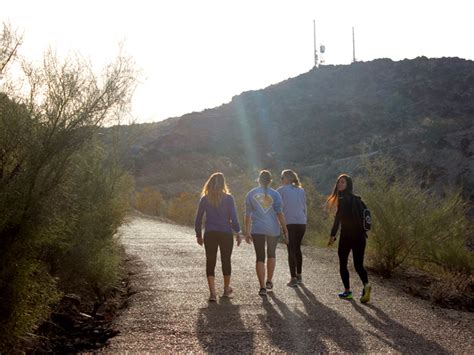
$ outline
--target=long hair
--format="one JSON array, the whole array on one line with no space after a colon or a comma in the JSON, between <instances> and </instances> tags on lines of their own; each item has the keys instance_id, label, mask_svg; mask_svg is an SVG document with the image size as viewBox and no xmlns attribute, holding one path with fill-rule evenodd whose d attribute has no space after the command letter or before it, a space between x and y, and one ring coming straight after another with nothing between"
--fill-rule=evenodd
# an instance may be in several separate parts
<instances>
[{"instance_id":1,"label":"long hair","mask_svg":"<svg viewBox=\"0 0 474 355\"><path fill-rule=\"evenodd\" d=\"M301 183L298 176L294 171L290 169L285 169L287 170L283 170L281 175L289 181L294 186L298 187L302 187Z\"/></svg>"},{"instance_id":2,"label":"long hair","mask_svg":"<svg viewBox=\"0 0 474 355\"><path fill-rule=\"evenodd\" d=\"M332 192L330 196L327 199L326 203L329 209L330 210L334 210L337 206L340 192L338 190L338 186L337 186L339 181L344 178L346 181L346 188L343 192L344 194L348 194L352 195L353 193L353 182L351 177L347 174L341 174L337 179Z\"/></svg>"},{"instance_id":3,"label":"long hair","mask_svg":"<svg viewBox=\"0 0 474 355\"><path fill-rule=\"evenodd\" d=\"M265 198L267 195L267 190L272 180L272 178L271 173L267 170L263 170L259 172L259 177L258 181L261 186L264 187L265 193Z\"/></svg>"},{"instance_id":4,"label":"long hair","mask_svg":"<svg viewBox=\"0 0 474 355\"><path fill-rule=\"evenodd\" d=\"M211 175L204 185L202 191L201 195L207 197L212 206L218 207L222 200L225 194L229 194L230 192L226 184L224 175L220 172L216 172Z\"/></svg>"}]
</instances>

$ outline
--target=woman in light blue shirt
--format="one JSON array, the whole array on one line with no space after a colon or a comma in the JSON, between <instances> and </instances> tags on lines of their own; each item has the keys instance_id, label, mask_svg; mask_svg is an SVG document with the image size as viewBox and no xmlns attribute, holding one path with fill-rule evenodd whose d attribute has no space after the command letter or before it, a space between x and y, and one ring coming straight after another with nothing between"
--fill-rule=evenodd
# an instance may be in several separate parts
<instances>
[{"instance_id":1,"label":"woman in light blue shirt","mask_svg":"<svg viewBox=\"0 0 474 355\"><path fill-rule=\"evenodd\" d=\"M256 254L256 271L260 286L259 296L267 296L267 290L272 290L273 286L272 279L276 263L276 248L280 234L280 225L282 227L286 244L288 234L285 219L282 210L282 204L280 194L269 186L272 180L270 171L262 170L259 175L258 181L260 186L253 189L247 194L245 204L245 235L247 244L253 242ZM265 258L267 256L267 280L265 284ZM267 247L265 256L265 243Z\"/></svg>"},{"instance_id":2,"label":"woman in light blue shirt","mask_svg":"<svg viewBox=\"0 0 474 355\"><path fill-rule=\"evenodd\" d=\"M282 171L281 178L283 186L277 189L281 196L283 203L283 210L287 225L289 241L287 246L288 252L288 260L291 278L287 286L295 287L302 282L302 259L301 244L306 230L307 216L307 208L305 192L296 173L289 169Z\"/></svg>"}]
</instances>

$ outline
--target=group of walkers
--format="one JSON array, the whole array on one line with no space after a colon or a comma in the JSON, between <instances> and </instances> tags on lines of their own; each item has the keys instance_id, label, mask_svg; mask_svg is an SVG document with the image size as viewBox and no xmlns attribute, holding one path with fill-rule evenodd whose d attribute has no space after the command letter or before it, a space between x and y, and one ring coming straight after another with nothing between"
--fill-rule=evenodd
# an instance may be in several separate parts
<instances>
[{"instance_id":1,"label":"group of walkers","mask_svg":"<svg viewBox=\"0 0 474 355\"><path fill-rule=\"evenodd\" d=\"M244 229L242 234L239 224L234 200L228 189L224 175L218 172L211 175L204 185L195 220L195 229L198 244L205 247L206 257L206 273L210 293L209 302L216 302L215 270L217 251L220 250L222 269L224 280L224 291L222 297L232 297L233 291L230 285L231 277L231 257L235 238L238 247L243 239L249 244L253 243L256 255L256 272L260 288L258 294L264 297L273 289L273 276L276 264L276 249L281 233L288 250L288 261L290 272L290 279L286 286L295 287L303 283L301 243L305 234L307 221L307 208L305 192L296 173L288 169L281 172L281 186L276 190L270 187L272 180L271 173L265 169L261 171L258 178L258 186L249 191L245 200ZM337 295L342 299L352 299L353 295L350 286L347 264L350 251L352 250L355 268L363 284L360 302L365 303L370 301L371 287L368 282L367 273L363 265L366 242L366 232L360 225L357 215L354 211L354 205L360 197L353 194L353 182L349 175L343 174L338 177L333 191L326 201L330 210L336 210L335 218L328 243L330 246L335 242L339 226L341 230L338 251L341 276L345 291ZM202 233L202 222L205 215L204 237Z\"/></svg>"}]
</instances>

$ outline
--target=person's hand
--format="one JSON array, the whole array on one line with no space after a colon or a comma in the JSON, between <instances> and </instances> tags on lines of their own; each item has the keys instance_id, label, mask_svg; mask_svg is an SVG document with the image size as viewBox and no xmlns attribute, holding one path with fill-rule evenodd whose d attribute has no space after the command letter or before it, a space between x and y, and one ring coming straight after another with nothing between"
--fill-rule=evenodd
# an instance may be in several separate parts
<instances>
[{"instance_id":1,"label":"person's hand","mask_svg":"<svg viewBox=\"0 0 474 355\"><path fill-rule=\"evenodd\" d=\"M336 240L336 236L330 236L328 243L328 246L331 246Z\"/></svg>"},{"instance_id":2,"label":"person's hand","mask_svg":"<svg viewBox=\"0 0 474 355\"><path fill-rule=\"evenodd\" d=\"M237 233L236 236L236 240L237 246L240 246L241 242L241 237L240 233Z\"/></svg>"},{"instance_id":3,"label":"person's hand","mask_svg":"<svg viewBox=\"0 0 474 355\"><path fill-rule=\"evenodd\" d=\"M245 237L245 241L249 244L251 244L253 240L250 234L246 234Z\"/></svg>"},{"instance_id":4,"label":"person's hand","mask_svg":"<svg viewBox=\"0 0 474 355\"><path fill-rule=\"evenodd\" d=\"M201 247L203 244L203 240L202 236L198 236L197 238L197 242Z\"/></svg>"},{"instance_id":5,"label":"person's hand","mask_svg":"<svg viewBox=\"0 0 474 355\"><path fill-rule=\"evenodd\" d=\"M283 240L286 245L290 244L289 243L288 232L285 228L283 231Z\"/></svg>"}]
</instances>

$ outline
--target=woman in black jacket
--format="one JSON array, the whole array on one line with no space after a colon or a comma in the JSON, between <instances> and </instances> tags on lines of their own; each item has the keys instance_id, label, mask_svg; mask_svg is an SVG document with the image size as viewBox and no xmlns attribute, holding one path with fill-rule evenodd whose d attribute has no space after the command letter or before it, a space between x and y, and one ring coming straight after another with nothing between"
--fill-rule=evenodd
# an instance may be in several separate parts
<instances>
[{"instance_id":1,"label":"woman in black jacket","mask_svg":"<svg viewBox=\"0 0 474 355\"><path fill-rule=\"evenodd\" d=\"M332 193L327 200L328 207L333 210L337 206L337 210L328 245L332 245L335 241L337 232L340 224L341 230L338 251L341 277L345 288L344 292L340 293L339 297L343 299L351 299L353 298L349 280L349 272L347 267L348 257L351 249L353 253L354 266L364 286L360 300L363 304L370 301L371 286L369 285L367 273L363 265L367 236L363 227L360 219L355 210L355 199L361 198L353 194L353 182L351 177L347 174L343 174L338 177Z\"/></svg>"}]
</instances>

